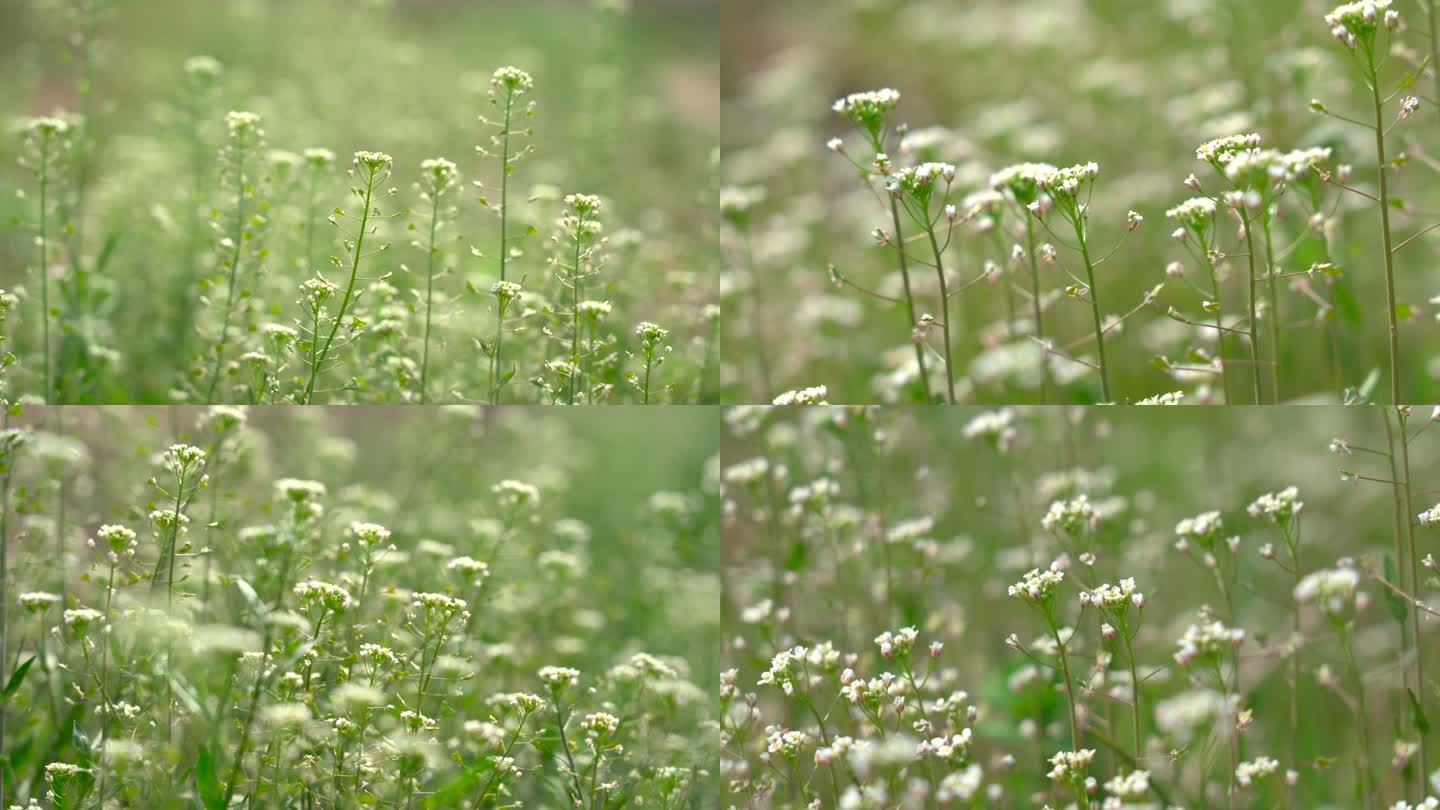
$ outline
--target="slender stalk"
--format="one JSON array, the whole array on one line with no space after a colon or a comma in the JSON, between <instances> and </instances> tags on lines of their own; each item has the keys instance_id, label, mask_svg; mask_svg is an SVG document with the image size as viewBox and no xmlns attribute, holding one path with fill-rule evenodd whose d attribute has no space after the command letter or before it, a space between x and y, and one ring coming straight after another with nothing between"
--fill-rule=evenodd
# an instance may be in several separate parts
<instances>
[{"instance_id":1,"label":"slender stalk","mask_svg":"<svg viewBox=\"0 0 1440 810\"><path fill-rule=\"evenodd\" d=\"M935 260L935 265L939 287L942 329L946 375L945 387L949 404L956 404L954 385L955 377L952 364L951 331L948 302L949 298L940 248L932 226L927 226L926 230Z\"/></svg>"},{"instance_id":2,"label":"slender stalk","mask_svg":"<svg viewBox=\"0 0 1440 810\"><path fill-rule=\"evenodd\" d=\"M478 808L482 807L485 798L501 772L499 768L492 768L491 775L475 798L474 807ZM521 718L515 730L500 755L501 759L509 756L510 752L517 741L529 716L527 711Z\"/></svg>"},{"instance_id":3,"label":"slender stalk","mask_svg":"<svg viewBox=\"0 0 1440 810\"><path fill-rule=\"evenodd\" d=\"M1403 522L1406 539L1405 557L1408 561L1409 575L1409 594L1419 593L1420 582L1414 533L1410 460L1408 451L1409 437L1406 430L1407 414L1401 410L1398 415L1399 430L1401 490L1405 518ZM1414 665L1415 700L1423 704L1426 688L1423 661L1425 647L1421 644L1420 611L1411 605L1408 611L1411 621L1411 642L1414 653ZM1423 782L1429 772L1426 735L1420 733L1419 741L1417 777ZM1404 577L1405 563L1397 559L1397 569L1400 577Z\"/></svg>"},{"instance_id":4,"label":"slender stalk","mask_svg":"<svg viewBox=\"0 0 1440 810\"><path fill-rule=\"evenodd\" d=\"M1384 124L1377 72L1372 55L1368 58L1375 124L1375 136L1378 176L1378 195L1381 218L1381 232L1383 244L1387 302L1387 319L1389 332L1390 404L1396 406L1401 405L1400 362L1398 336L1397 309L1389 212L1390 206Z\"/></svg>"},{"instance_id":5,"label":"slender stalk","mask_svg":"<svg viewBox=\"0 0 1440 810\"><path fill-rule=\"evenodd\" d=\"M1228 364L1225 360L1225 341L1226 333L1223 326L1221 297L1218 276L1214 263L1206 246L1202 242L1201 246L1203 259L1210 280L1215 305L1214 322L1216 330L1217 350L1220 359L1222 391L1225 404L1230 404L1232 400L1230 386Z\"/></svg>"},{"instance_id":6,"label":"slender stalk","mask_svg":"<svg viewBox=\"0 0 1440 810\"><path fill-rule=\"evenodd\" d=\"M236 216L234 230L232 235L233 247L229 265L227 292L218 344L215 349L215 358L205 398L205 402L214 402L214 395L223 362L224 351L228 341L228 332L233 309L240 262L243 252L242 248L243 238L245 183L243 167L244 161L243 133L237 133L236 165Z\"/></svg>"},{"instance_id":7,"label":"slender stalk","mask_svg":"<svg viewBox=\"0 0 1440 810\"><path fill-rule=\"evenodd\" d=\"M1136 767L1143 761L1143 750L1141 726L1141 717L1142 711L1140 695L1141 684L1138 678L1135 656L1133 650L1133 640L1125 627L1121 633L1124 641L1132 686L1132 729L1134 737L1134 744Z\"/></svg>"},{"instance_id":8,"label":"slender stalk","mask_svg":"<svg viewBox=\"0 0 1440 810\"><path fill-rule=\"evenodd\" d=\"M499 404L501 387L499 382L501 370L500 363L500 356L503 337L503 325L507 304L506 300L499 300L498 305L498 313L495 344L491 357L490 372L490 398L491 404Z\"/></svg>"},{"instance_id":9,"label":"slender stalk","mask_svg":"<svg viewBox=\"0 0 1440 810\"><path fill-rule=\"evenodd\" d=\"M1271 345L1270 350L1273 360L1270 368L1271 374L1272 402L1280 402L1282 398L1280 388L1280 378L1279 369L1281 361L1280 314L1277 286L1277 277L1278 269L1275 265L1272 244L1270 213L1268 209L1262 213L1261 221L1266 253L1266 267L1267 289L1270 323Z\"/></svg>"},{"instance_id":10,"label":"slender stalk","mask_svg":"<svg viewBox=\"0 0 1440 810\"><path fill-rule=\"evenodd\" d=\"M1103 402L1112 402L1108 378L1108 371L1105 356L1104 332L1094 275L1094 266L1088 250L1088 243L1083 222L1078 214L1073 222L1078 244L1086 270L1089 300L1090 300L1098 354L1098 369L1101 380Z\"/></svg>"},{"instance_id":11,"label":"slender stalk","mask_svg":"<svg viewBox=\"0 0 1440 810\"><path fill-rule=\"evenodd\" d=\"M328 358L331 347L353 298L369 217L371 213L371 204L377 173L376 169L367 169L368 175L363 196L363 209L360 226L356 239L348 281L340 306L333 320L332 327L311 368L311 373L301 399L301 404L310 404L319 372Z\"/></svg>"},{"instance_id":12,"label":"slender stalk","mask_svg":"<svg viewBox=\"0 0 1440 810\"><path fill-rule=\"evenodd\" d=\"M557 700L555 703L557 726L563 752L567 761L575 792L575 802L583 805L583 793L581 784L579 780L579 772L575 765L569 743L565 733L566 717Z\"/></svg>"},{"instance_id":13,"label":"slender stalk","mask_svg":"<svg viewBox=\"0 0 1440 810\"><path fill-rule=\"evenodd\" d=\"M1393 551L1400 588L1406 590L1405 545L1405 527L1410 521L1409 510L1402 492L1406 485L1401 476L1398 457L1396 452L1397 440L1395 428L1388 408L1379 408L1386 435L1386 459L1389 465L1391 487L1393 543ZM1402 680L1402 688L1410 688L1410 668L1405 666L1405 659L1412 655L1418 636L1412 637L1406 623L1400 622L1401 646L1398 669ZM1403 422L1399 433L1403 444L1404 438Z\"/></svg>"},{"instance_id":14,"label":"slender stalk","mask_svg":"<svg viewBox=\"0 0 1440 810\"><path fill-rule=\"evenodd\" d=\"M1043 304L1040 285L1039 265L1036 255L1036 248L1033 222L1028 213L1024 216L1027 245L1027 256L1031 278L1032 306L1032 315L1034 322L1035 337L1043 343L1045 338L1043 318ZM1049 353L1042 350L1040 369L1041 373L1040 396L1040 405L1048 404L1049 370Z\"/></svg>"},{"instance_id":15,"label":"slender stalk","mask_svg":"<svg viewBox=\"0 0 1440 810\"><path fill-rule=\"evenodd\" d=\"M1068 665L1068 658L1065 645L1060 638L1059 628L1052 617L1047 615L1053 637L1057 645L1062 675L1065 685L1069 709L1069 719L1071 735L1071 751L1080 751L1077 712L1077 707L1071 674Z\"/></svg>"},{"instance_id":16,"label":"slender stalk","mask_svg":"<svg viewBox=\"0 0 1440 810\"><path fill-rule=\"evenodd\" d=\"M1356 720L1360 733L1361 741L1360 764L1363 789L1363 807L1367 810L1374 805L1374 787L1370 764L1371 748L1366 689L1353 645L1353 626L1348 624L1340 628L1340 634L1355 686L1358 709Z\"/></svg>"},{"instance_id":17,"label":"slender stalk","mask_svg":"<svg viewBox=\"0 0 1440 810\"><path fill-rule=\"evenodd\" d=\"M439 192L432 194L432 204L427 263L427 271L425 327L423 343L421 371L419 384L421 405L427 402L428 363L432 323L434 267L436 251L435 241L440 200Z\"/></svg>"},{"instance_id":18,"label":"slender stalk","mask_svg":"<svg viewBox=\"0 0 1440 810\"><path fill-rule=\"evenodd\" d=\"M572 357L568 404L575 404L580 374L580 337L579 316L581 257L584 238L581 231L584 226L583 218L577 226L573 256L572 297Z\"/></svg>"},{"instance_id":19,"label":"slender stalk","mask_svg":"<svg viewBox=\"0 0 1440 810\"><path fill-rule=\"evenodd\" d=\"M5 671L8 658L8 607L11 599L8 586L8 537L10 495L13 464L13 453L8 453L4 461L4 468L0 473L3 478L0 482L0 683L8 682L9 674ZM5 755L6 703L0 701L0 758ZM0 768L0 806L4 806L7 785L4 770ZM8 429L9 413L7 409L3 418L4 424Z\"/></svg>"},{"instance_id":20,"label":"slender stalk","mask_svg":"<svg viewBox=\"0 0 1440 810\"><path fill-rule=\"evenodd\" d=\"M897 200L892 196L890 202L890 207L894 231L894 239L903 285L908 318L907 333L913 333L918 323L914 303L914 297L912 291ZM916 360L925 400L927 404L931 399L931 391L923 347L919 341L913 341Z\"/></svg>"},{"instance_id":21,"label":"slender stalk","mask_svg":"<svg viewBox=\"0 0 1440 810\"><path fill-rule=\"evenodd\" d=\"M648 405L650 389L650 382L653 359L653 348L647 347L646 354L646 364L643 385L643 391L642 404Z\"/></svg>"},{"instance_id":22,"label":"slender stalk","mask_svg":"<svg viewBox=\"0 0 1440 810\"><path fill-rule=\"evenodd\" d=\"M1249 315L1248 329L1249 335L1252 377L1253 381L1255 404L1263 404L1263 388L1261 378L1261 365L1258 335L1257 288L1257 277L1255 259L1255 243L1252 232L1252 221L1245 205L1242 201L1238 206L1242 219L1242 224L1247 245L1246 250L1249 273L1248 299Z\"/></svg>"},{"instance_id":23,"label":"slender stalk","mask_svg":"<svg viewBox=\"0 0 1440 810\"><path fill-rule=\"evenodd\" d=\"M51 354L48 255L48 192L49 170L49 142L46 138L41 140L40 171L39 271L41 288L44 377L44 395L46 403L54 404Z\"/></svg>"}]
</instances>

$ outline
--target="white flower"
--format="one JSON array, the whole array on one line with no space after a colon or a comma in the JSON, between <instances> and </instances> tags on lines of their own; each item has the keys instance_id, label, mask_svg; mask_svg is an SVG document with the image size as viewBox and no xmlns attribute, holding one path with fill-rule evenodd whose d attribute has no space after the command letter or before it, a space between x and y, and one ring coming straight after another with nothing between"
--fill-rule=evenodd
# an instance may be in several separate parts
<instances>
[{"instance_id":1,"label":"white flower","mask_svg":"<svg viewBox=\"0 0 1440 810\"><path fill-rule=\"evenodd\" d=\"M788 391L774 398L771 404L779 406L804 405L826 405L825 397L829 391L824 385Z\"/></svg>"},{"instance_id":2,"label":"white flower","mask_svg":"<svg viewBox=\"0 0 1440 810\"><path fill-rule=\"evenodd\" d=\"M1358 572L1351 568L1343 567L1317 571L1302 578L1293 591L1295 599L1302 604L1319 602L1327 612L1336 613L1343 611L1348 604L1353 603L1360 578Z\"/></svg>"},{"instance_id":3,"label":"white flower","mask_svg":"<svg viewBox=\"0 0 1440 810\"><path fill-rule=\"evenodd\" d=\"M1262 756L1253 760L1242 762L1237 766L1235 773L1237 782L1243 787L1247 787L1256 779L1272 775L1278 767L1278 762L1274 758Z\"/></svg>"}]
</instances>

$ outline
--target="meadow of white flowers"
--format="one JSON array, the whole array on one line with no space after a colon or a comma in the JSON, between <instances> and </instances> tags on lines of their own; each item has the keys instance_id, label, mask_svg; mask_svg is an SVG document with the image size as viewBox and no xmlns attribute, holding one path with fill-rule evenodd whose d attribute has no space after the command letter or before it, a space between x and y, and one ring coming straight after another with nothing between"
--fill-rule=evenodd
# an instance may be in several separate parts
<instances>
[{"instance_id":1,"label":"meadow of white flowers","mask_svg":"<svg viewBox=\"0 0 1440 810\"><path fill-rule=\"evenodd\" d=\"M26 808L280 808L717 807L712 685L718 676L717 431L701 410L671 409L662 418L614 417L604 420L461 407L390 409L32 408L0 434L0 746L0 806ZM647 450L633 446L641 436L668 440Z\"/></svg>"},{"instance_id":2,"label":"meadow of white flowers","mask_svg":"<svg viewBox=\"0 0 1440 810\"><path fill-rule=\"evenodd\" d=\"M721 755L726 807L879 808L1434 808L1440 791L1434 634L1440 610L1433 505L1419 496L1440 473L1440 413L1312 406L1301 424L1292 409L1104 409L1023 407L998 411L824 406L731 408L722 449L725 545Z\"/></svg>"}]
</instances>

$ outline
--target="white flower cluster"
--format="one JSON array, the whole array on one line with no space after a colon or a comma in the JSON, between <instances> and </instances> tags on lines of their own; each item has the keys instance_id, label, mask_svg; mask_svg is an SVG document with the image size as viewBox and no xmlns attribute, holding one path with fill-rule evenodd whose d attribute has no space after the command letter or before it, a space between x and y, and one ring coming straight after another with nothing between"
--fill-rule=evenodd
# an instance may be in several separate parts
<instances>
[{"instance_id":1,"label":"white flower cluster","mask_svg":"<svg viewBox=\"0 0 1440 810\"><path fill-rule=\"evenodd\" d=\"M1271 757L1261 756L1253 760L1242 762L1237 766L1235 774L1238 784L1243 787L1249 787L1254 780L1268 776L1274 773L1278 767L1278 761Z\"/></svg>"},{"instance_id":2,"label":"white flower cluster","mask_svg":"<svg viewBox=\"0 0 1440 810\"><path fill-rule=\"evenodd\" d=\"M1195 197L1186 200L1178 205L1167 210L1166 217L1178 222L1183 226L1197 233L1202 233L1214 218L1217 208L1217 204L1213 199L1206 197Z\"/></svg>"},{"instance_id":3,"label":"white flower cluster","mask_svg":"<svg viewBox=\"0 0 1440 810\"><path fill-rule=\"evenodd\" d=\"M1257 149L1261 143L1261 136L1257 133L1249 133L1222 137L1210 140L1200 145L1196 151L1196 158L1221 168L1237 154L1249 150Z\"/></svg>"},{"instance_id":4,"label":"white flower cluster","mask_svg":"<svg viewBox=\"0 0 1440 810\"><path fill-rule=\"evenodd\" d=\"M1178 522L1175 528L1175 533L1178 537L1186 539L1211 540L1223 529L1223 522L1219 511L1209 511L1192 517L1185 518Z\"/></svg>"},{"instance_id":5,"label":"white flower cluster","mask_svg":"<svg viewBox=\"0 0 1440 810\"><path fill-rule=\"evenodd\" d=\"M1179 649L1174 655L1174 659L1181 667L1187 667L1194 659L1216 655L1228 647L1237 647L1243 643L1246 634L1243 629L1228 627L1218 620L1214 620L1198 625L1191 625L1185 632L1178 643Z\"/></svg>"},{"instance_id":6,"label":"white flower cluster","mask_svg":"<svg viewBox=\"0 0 1440 810\"><path fill-rule=\"evenodd\" d=\"M1033 569L1024 574L1022 580L1008 587L1008 596L1022 598L1033 603L1038 603L1051 597L1064 579L1064 573L1053 564L1049 569Z\"/></svg>"},{"instance_id":7,"label":"white flower cluster","mask_svg":"<svg viewBox=\"0 0 1440 810\"><path fill-rule=\"evenodd\" d=\"M1298 487L1290 486L1278 492L1263 494L1247 507L1247 512L1253 517L1259 518L1263 517L1283 527L1292 518L1303 510L1304 503L1298 499Z\"/></svg>"},{"instance_id":8,"label":"white flower cluster","mask_svg":"<svg viewBox=\"0 0 1440 810\"><path fill-rule=\"evenodd\" d=\"M1363 43L1371 43L1381 24L1389 30L1397 29L1400 23L1399 13L1391 8L1393 0L1358 0L1338 6L1324 17L1325 21L1331 28L1332 35L1341 43L1352 49Z\"/></svg>"},{"instance_id":9,"label":"white flower cluster","mask_svg":"<svg viewBox=\"0 0 1440 810\"><path fill-rule=\"evenodd\" d=\"M1041 191L1044 179L1057 171L1057 167L1047 163L1030 163L1026 162L1009 166L991 175L989 182L992 189L1008 191L1020 205L1026 206L1035 201Z\"/></svg>"},{"instance_id":10,"label":"white flower cluster","mask_svg":"<svg viewBox=\"0 0 1440 810\"><path fill-rule=\"evenodd\" d=\"M1041 186L1057 199L1064 198L1074 199L1078 197L1082 184L1093 181L1098 175L1098 164L1094 161L1061 169L1056 169L1041 177Z\"/></svg>"},{"instance_id":11,"label":"white flower cluster","mask_svg":"<svg viewBox=\"0 0 1440 810\"><path fill-rule=\"evenodd\" d=\"M903 658L910 653L918 636L917 627L912 626L903 628L893 632L887 631L877 636L874 640L879 647L882 655L887 658Z\"/></svg>"},{"instance_id":12,"label":"white flower cluster","mask_svg":"<svg viewBox=\"0 0 1440 810\"><path fill-rule=\"evenodd\" d=\"M302 604L300 609L304 610L313 605L318 605L330 612L341 612L355 604L348 591L340 586L313 578L295 584L293 591Z\"/></svg>"},{"instance_id":13,"label":"white flower cluster","mask_svg":"<svg viewBox=\"0 0 1440 810\"><path fill-rule=\"evenodd\" d=\"M533 79L529 73L517 67L511 66L504 66L495 70L491 79L491 83L494 88L518 95L525 93L533 87Z\"/></svg>"},{"instance_id":14,"label":"white flower cluster","mask_svg":"<svg viewBox=\"0 0 1440 810\"><path fill-rule=\"evenodd\" d=\"M867 132L874 138L878 138L887 114L897 106L902 95L894 89L885 88L881 90L852 93L834 102L832 106L833 111L842 115Z\"/></svg>"},{"instance_id":15,"label":"white flower cluster","mask_svg":"<svg viewBox=\"0 0 1440 810\"><path fill-rule=\"evenodd\" d=\"M1051 503L1041 522L1043 528L1047 531L1061 530L1069 534L1078 535L1086 529L1098 523L1099 517L1093 505L1084 493L1067 500L1057 500Z\"/></svg>"},{"instance_id":16,"label":"white flower cluster","mask_svg":"<svg viewBox=\"0 0 1440 810\"><path fill-rule=\"evenodd\" d=\"M808 735L801 731L795 730L784 730L778 727L772 727L767 738L767 749L772 754L777 754L787 759L794 759L808 741Z\"/></svg>"},{"instance_id":17,"label":"white flower cluster","mask_svg":"<svg viewBox=\"0 0 1440 810\"><path fill-rule=\"evenodd\" d=\"M1160 394L1138 400L1134 404L1138 406L1181 406L1184 395L1184 391L1174 391Z\"/></svg>"},{"instance_id":18,"label":"white flower cluster","mask_svg":"<svg viewBox=\"0 0 1440 810\"><path fill-rule=\"evenodd\" d=\"M1114 610L1129 605L1133 605L1138 608L1142 608L1144 604L1144 595L1136 590L1136 584L1134 578L1125 578L1120 580L1118 585L1103 583L1091 591L1082 591L1081 596L1082 605L1093 605Z\"/></svg>"},{"instance_id":19,"label":"white flower cluster","mask_svg":"<svg viewBox=\"0 0 1440 810\"><path fill-rule=\"evenodd\" d=\"M1315 571L1301 579L1294 589L1294 598L1302 604L1319 603L1328 613L1337 614L1353 603L1360 579L1359 573L1352 568L1345 567Z\"/></svg>"},{"instance_id":20,"label":"white flower cluster","mask_svg":"<svg viewBox=\"0 0 1440 810\"><path fill-rule=\"evenodd\" d=\"M1435 525L1440 522L1440 504L1436 504L1418 515L1418 519L1421 524L1425 526Z\"/></svg>"},{"instance_id":21,"label":"white flower cluster","mask_svg":"<svg viewBox=\"0 0 1440 810\"><path fill-rule=\"evenodd\" d=\"M1008 445L1017 433L1014 427L1014 413L1012 409L1004 408L999 410L983 412L967 422L963 429L963 436L969 440L985 439L1000 445Z\"/></svg>"},{"instance_id":22,"label":"white flower cluster","mask_svg":"<svg viewBox=\"0 0 1440 810\"><path fill-rule=\"evenodd\" d=\"M1095 749L1082 749L1077 751L1064 751L1058 752L1049 759L1052 769L1047 773L1047 777L1057 782L1074 784L1085 780L1085 772L1093 758L1095 753Z\"/></svg>"},{"instance_id":23,"label":"white flower cluster","mask_svg":"<svg viewBox=\"0 0 1440 810\"><path fill-rule=\"evenodd\" d=\"M1137 799L1142 798L1149 792L1150 786L1149 780L1150 772L1145 770L1136 770L1121 776L1116 776L1105 783L1104 788L1110 796L1122 799Z\"/></svg>"},{"instance_id":24,"label":"white flower cluster","mask_svg":"<svg viewBox=\"0 0 1440 810\"><path fill-rule=\"evenodd\" d=\"M788 391L772 399L772 405L782 406L801 405L827 405L825 398L828 392L828 388L824 385Z\"/></svg>"},{"instance_id":25,"label":"white flower cluster","mask_svg":"<svg viewBox=\"0 0 1440 810\"><path fill-rule=\"evenodd\" d=\"M512 509L519 506L530 505L538 505L540 500L540 492L534 485L512 479L505 479L492 486L492 494L496 496L497 502L503 509Z\"/></svg>"}]
</instances>

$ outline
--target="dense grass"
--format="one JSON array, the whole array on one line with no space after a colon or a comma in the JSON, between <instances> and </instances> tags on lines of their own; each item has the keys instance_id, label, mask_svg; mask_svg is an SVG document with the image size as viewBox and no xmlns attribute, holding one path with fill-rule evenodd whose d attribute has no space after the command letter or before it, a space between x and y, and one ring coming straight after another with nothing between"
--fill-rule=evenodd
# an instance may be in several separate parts
<instances>
[{"instance_id":1,"label":"dense grass","mask_svg":"<svg viewBox=\"0 0 1440 810\"><path fill-rule=\"evenodd\" d=\"M1435 475L1440 475L1439 433L1429 412L1409 414L1402 432L1396 413L1376 408L1256 409L1025 408L1003 411L834 407L730 409L723 451L726 511L723 620L726 632L723 751L729 803L792 807L982 807L1407 808L1440 790L1436 677ZM1058 751L1096 751L1077 781L1051 771ZM1211 648L1182 643L1215 620L1242 635ZM1044 570L1064 573L1057 583L1025 589ZM1389 482L1410 480L1413 497Z\"/></svg>"},{"instance_id":2,"label":"dense grass","mask_svg":"<svg viewBox=\"0 0 1440 810\"><path fill-rule=\"evenodd\" d=\"M0 243L0 284L17 298L6 327L17 363L6 370L9 394L60 402L645 401L645 322L666 330L651 352L650 403L700 402L716 397L715 162L718 139L713 8L665 4L625 13L612 3L176 3L35 2L7 2L0 107L21 131L32 116L58 116L71 127L45 143L20 131L0 145L5 219L19 224ZM560 221L572 193L600 197L599 229L580 256L580 296L575 296L575 254ZM352 154L363 149L392 156L365 206L365 176L346 176ZM439 157L455 163L450 186L437 204L421 162ZM534 80L513 96L491 74L512 64ZM523 289L500 325L496 283L503 277ZM316 326L308 279L335 285ZM227 129L229 110L258 114L252 130ZM588 301L579 328L571 311ZM41 285L42 251L50 284ZM581 377L569 372L578 353Z\"/></svg>"},{"instance_id":3,"label":"dense grass","mask_svg":"<svg viewBox=\"0 0 1440 810\"><path fill-rule=\"evenodd\" d=\"M1426 2L1395 2L1403 25L1374 37L1380 108L1374 109L1364 42L1353 50L1336 41L1325 18L1335 4L1297 0L1131 3L1091 0L999 3L944 0L771 4L737 1L723 37L724 183L747 193L746 222L726 228L725 312L730 322L724 377L727 402L765 402L787 390L825 384L831 402L925 402L911 334L924 335L929 400L944 400L944 346L952 356L957 399L975 402L1129 402L1179 390L1188 402L1374 401L1426 402L1436 398L1434 233L1409 241L1434 224L1437 128L1432 71L1417 72L1433 53ZM955 165L956 222L949 226L934 205L951 298L944 318L930 242L902 207L894 220L867 140L830 105L849 93L895 87L903 97L886 121L883 144L897 170L929 159ZM984 196L993 173L1025 161L1099 165L1085 221L1093 283L1061 207L1038 221L1010 202L993 207ZM1235 181L1195 158L1197 146L1212 138L1253 132L1280 154L1313 147L1332 151L1305 174L1290 173L1238 208L1225 203ZM1222 203L1207 240L1216 267L1213 286L1198 242L1176 243L1167 210L1196 195ZM892 239L898 225L909 256L913 319ZM1388 187L1379 187L1376 112L1385 136ZM1096 320L1103 322L1108 393L1097 370ZM1397 320L1393 370L1388 310L1394 300ZM843 156L824 148L832 136L845 139ZM1249 219L1254 249L1237 236ZM1222 353L1213 324L1218 317L1226 331ZM1403 116L1405 98L1414 96L1420 110ZM1033 305L1038 287L1043 328L1038 330ZM1379 196L1390 216L1383 237ZM876 227L890 238L877 247Z\"/></svg>"},{"instance_id":4,"label":"dense grass","mask_svg":"<svg viewBox=\"0 0 1440 810\"><path fill-rule=\"evenodd\" d=\"M3 651L3 803L7 806L190 808L584 806L716 807L712 689L718 670L717 432L714 415L698 409L652 418L635 409L610 409L606 419L454 407L261 409L137 408L31 408L4 433L0 640Z\"/></svg>"}]
</instances>

